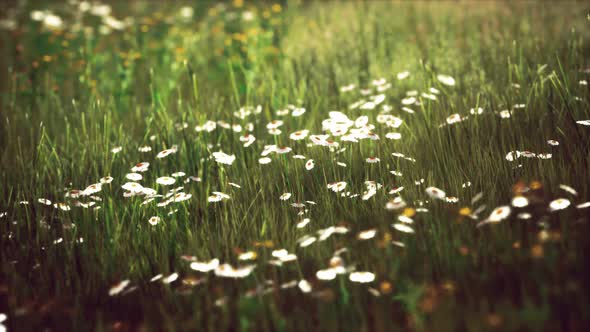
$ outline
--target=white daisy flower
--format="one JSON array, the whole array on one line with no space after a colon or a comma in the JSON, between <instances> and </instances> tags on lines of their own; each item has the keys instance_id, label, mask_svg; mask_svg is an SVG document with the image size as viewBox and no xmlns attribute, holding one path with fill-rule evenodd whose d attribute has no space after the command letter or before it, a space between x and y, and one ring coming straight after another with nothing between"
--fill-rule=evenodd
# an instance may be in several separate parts
<instances>
[{"instance_id":1,"label":"white daisy flower","mask_svg":"<svg viewBox=\"0 0 590 332\"><path fill-rule=\"evenodd\" d=\"M521 154L519 151L510 151L505 157L506 160L509 161L513 161L519 158L520 158Z\"/></svg>"},{"instance_id":2,"label":"white daisy flower","mask_svg":"<svg viewBox=\"0 0 590 332\"><path fill-rule=\"evenodd\" d=\"M175 148L169 148L171 149L166 149L159 152L156 156L156 158L161 159L166 157L177 152L177 149Z\"/></svg>"},{"instance_id":3,"label":"white daisy flower","mask_svg":"<svg viewBox=\"0 0 590 332\"><path fill-rule=\"evenodd\" d=\"M492 211L487 219L487 222L492 223L497 223L509 217L509 216L511 212L511 208L510 207L506 205L507 206L500 206L496 208Z\"/></svg>"},{"instance_id":4,"label":"white daisy flower","mask_svg":"<svg viewBox=\"0 0 590 332\"><path fill-rule=\"evenodd\" d=\"M508 110L503 110L499 112L501 118L506 119L511 117L511 112Z\"/></svg>"},{"instance_id":5,"label":"white daisy flower","mask_svg":"<svg viewBox=\"0 0 590 332\"><path fill-rule=\"evenodd\" d=\"M224 121L220 120L216 122L218 123L217 124L224 129L230 129L231 127L232 126L228 123Z\"/></svg>"},{"instance_id":6,"label":"white daisy flower","mask_svg":"<svg viewBox=\"0 0 590 332\"><path fill-rule=\"evenodd\" d=\"M271 254L273 257L277 258L282 262L287 262L292 261L297 259L296 255L292 254L291 254L285 249L280 249L278 250L273 250Z\"/></svg>"},{"instance_id":7,"label":"white daisy flower","mask_svg":"<svg viewBox=\"0 0 590 332\"><path fill-rule=\"evenodd\" d=\"M150 165L150 163L148 162L140 162L131 168L131 171L134 172L146 172L148 169Z\"/></svg>"},{"instance_id":8,"label":"white daisy flower","mask_svg":"<svg viewBox=\"0 0 590 332\"><path fill-rule=\"evenodd\" d=\"M199 177L195 176L189 176L187 180L189 180L195 182L200 182L203 180Z\"/></svg>"},{"instance_id":9,"label":"white daisy flower","mask_svg":"<svg viewBox=\"0 0 590 332\"><path fill-rule=\"evenodd\" d=\"M257 257L258 256L256 252L252 251L248 251L248 252L241 253L238 257L238 260L242 261L255 260Z\"/></svg>"},{"instance_id":10,"label":"white daisy flower","mask_svg":"<svg viewBox=\"0 0 590 332\"><path fill-rule=\"evenodd\" d=\"M301 130L291 133L289 137L290 137L291 140L301 140L307 137L309 133L309 130L304 129L306 130Z\"/></svg>"},{"instance_id":11,"label":"white daisy flower","mask_svg":"<svg viewBox=\"0 0 590 332\"><path fill-rule=\"evenodd\" d=\"M389 194L394 195L392 194L396 194L402 191L403 191L404 187L402 186L398 187L396 187L392 188L389 192Z\"/></svg>"},{"instance_id":12,"label":"white daisy flower","mask_svg":"<svg viewBox=\"0 0 590 332\"><path fill-rule=\"evenodd\" d=\"M452 77L447 75L439 74L437 76L438 81L445 85L450 86L454 86L455 84L455 79Z\"/></svg>"},{"instance_id":13,"label":"white daisy flower","mask_svg":"<svg viewBox=\"0 0 590 332\"><path fill-rule=\"evenodd\" d=\"M215 159L216 162L221 164L232 165L236 158L235 155L229 155L221 151L217 151L219 152L215 152L212 154Z\"/></svg>"},{"instance_id":14,"label":"white daisy flower","mask_svg":"<svg viewBox=\"0 0 590 332\"><path fill-rule=\"evenodd\" d=\"M33 10L35 11L31 11L30 16L33 21L42 21L47 15L47 13L43 11L37 10Z\"/></svg>"},{"instance_id":15,"label":"white daisy flower","mask_svg":"<svg viewBox=\"0 0 590 332\"><path fill-rule=\"evenodd\" d=\"M350 273L349 278L350 282L363 283L369 283L375 280L375 276L373 273L369 272L363 272L357 271L355 272Z\"/></svg>"},{"instance_id":16,"label":"white daisy flower","mask_svg":"<svg viewBox=\"0 0 590 332\"><path fill-rule=\"evenodd\" d=\"M140 193L142 192L144 188L141 184L134 182L127 182L121 187L124 189L132 193Z\"/></svg>"},{"instance_id":17,"label":"white daisy flower","mask_svg":"<svg viewBox=\"0 0 590 332\"><path fill-rule=\"evenodd\" d=\"M293 109L291 116L296 117L298 117L302 115L306 112L306 109L301 107Z\"/></svg>"},{"instance_id":18,"label":"white daisy flower","mask_svg":"<svg viewBox=\"0 0 590 332\"><path fill-rule=\"evenodd\" d=\"M49 200L44 198L40 198L39 197L38 202L45 205L49 205L48 206L52 204L53 203Z\"/></svg>"},{"instance_id":19,"label":"white daisy flower","mask_svg":"<svg viewBox=\"0 0 590 332\"><path fill-rule=\"evenodd\" d=\"M234 132L238 133L242 131L242 126L239 124L232 124L232 126L231 127Z\"/></svg>"},{"instance_id":20,"label":"white daisy flower","mask_svg":"<svg viewBox=\"0 0 590 332\"><path fill-rule=\"evenodd\" d=\"M269 129L268 132L271 136L272 135L277 136L281 134L283 132L278 128L272 128L274 129Z\"/></svg>"},{"instance_id":21,"label":"white daisy flower","mask_svg":"<svg viewBox=\"0 0 590 332\"><path fill-rule=\"evenodd\" d=\"M329 269L319 270L316 273L316 277L320 280L327 281L335 279L337 274L336 275L336 271L332 268L327 268Z\"/></svg>"},{"instance_id":22,"label":"white daisy flower","mask_svg":"<svg viewBox=\"0 0 590 332\"><path fill-rule=\"evenodd\" d=\"M392 128L399 128L402 124L405 121L395 116L393 116L386 121L385 120L385 125Z\"/></svg>"},{"instance_id":23,"label":"white daisy flower","mask_svg":"<svg viewBox=\"0 0 590 332\"><path fill-rule=\"evenodd\" d=\"M80 195L85 196L89 196L99 192L102 190L102 183L98 182L100 183L92 184L87 187L81 192L80 191Z\"/></svg>"},{"instance_id":24,"label":"white daisy flower","mask_svg":"<svg viewBox=\"0 0 590 332\"><path fill-rule=\"evenodd\" d=\"M311 292L312 288L310 283L304 279L298 282L298 286L300 290L304 293L308 293Z\"/></svg>"},{"instance_id":25,"label":"white daisy flower","mask_svg":"<svg viewBox=\"0 0 590 332\"><path fill-rule=\"evenodd\" d=\"M513 198L511 203L512 205L513 206L519 208L526 207L529 203L528 199L526 197L522 196L517 196Z\"/></svg>"},{"instance_id":26,"label":"white daisy flower","mask_svg":"<svg viewBox=\"0 0 590 332\"><path fill-rule=\"evenodd\" d=\"M255 265L251 265L235 268L229 264L225 263L227 264L222 264L218 266L215 270L215 275L219 277L232 278L244 278L251 274L255 267Z\"/></svg>"},{"instance_id":27,"label":"white daisy flower","mask_svg":"<svg viewBox=\"0 0 590 332\"><path fill-rule=\"evenodd\" d=\"M388 139L397 140L401 139L401 134L396 132L389 132L391 133L386 133L385 137Z\"/></svg>"},{"instance_id":28,"label":"white daisy flower","mask_svg":"<svg viewBox=\"0 0 590 332\"><path fill-rule=\"evenodd\" d=\"M424 92L423 93L422 91L421 96L424 98L435 101L437 100L437 96L436 95Z\"/></svg>"},{"instance_id":29,"label":"white daisy flower","mask_svg":"<svg viewBox=\"0 0 590 332\"><path fill-rule=\"evenodd\" d=\"M130 281L128 280L124 280L112 286L109 290L109 296L113 296L117 295L123 291L130 283Z\"/></svg>"},{"instance_id":30,"label":"white daisy flower","mask_svg":"<svg viewBox=\"0 0 590 332\"><path fill-rule=\"evenodd\" d=\"M243 146L246 147L250 146L251 145L255 142L256 139L254 135L247 133L241 136L240 136L239 140L244 143Z\"/></svg>"},{"instance_id":31,"label":"white daisy flower","mask_svg":"<svg viewBox=\"0 0 590 332\"><path fill-rule=\"evenodd\" d=\"M374 196L376 194L377 190L375 187L369 187L368 190L363 193L362 200L367 200Z\"/></svg>"},{"instance_id":32,"label":"white daisy flower","mask_svg":"<svg viewBox=\"0 0 590 332\"><path fill-rule=\"evenodd\" d=\"M396 76L398 80L403 80L410 76L410 72L408 71L404 71L397 73L397 75Z\"/></svg>"},{"instance_id":33,"label":"white daisy flower","mask_svg":"<svg viewBox=\"0 0 590 332\"><path fill-rule=\"evenodd\" d=\"M353 84L348 84L350 85L342 86L340 89L341 92L348 92L354 90L356 86Z\"/></svg>"},{"instance_id":34,"label":"white daisy flower","mask_svg":"<svg viewBox=\"0 0 590 332\"><path fill-rule=\"evenodd\" d=\"M550 202L549 207L550 211L555 211L562 210L570 206L571 202L567 199L563 198L558 198L560 199L556 199Z\"/></svg>"},{"instance_id":35,"label":"white daisy flower","mask_svg":"<svg viewBox=\"0 0 590 332\"><path fill-rule=\"evenodd\" d=\"M521 212L523 213L518 213L516 217L519 219L523 220L527 220L533 217L532 216L531 214L526 212Z\"/></svg>"},{"instance_id":36,"label":"white daisy flower","mask_svg":"<svg viewBox=\"0 0 590 332\"><path fill-rule=\"evenodd\" d=\"M368 116L360 116L355 120L354 125L354 126L358 128L362 128L362 127L366 126L369 120Z\"/></svg>"},{"instance_id":37,"label":"white daisy flower","mask_svg":"<svg viewBox=\"0 0 590 332\"><path fill-rule=\"evenodd\" d=\"M98 4L93 4L89 9L91 14L97 16L102 17L106 17L110 15L112 11L112 9L110 5L106 4L100 4L96 3Z\"/></svg>"},{"instance_id":38,"label":"white daisy flower","mask_svg":"<svg viewBox=\"0 0 590 332\"><path fill-rule=\"evenodd\" d=\"M415 112L415 111L408 107L403 107L401 108L402 110L403 111L410 114L414 114Z\"/></svg>"},{"instance_id":39,"label":"white daisy flower","mask_svg":"<svg viewBox=\"0 0 590 332\"><path fill-rule=\"evenodd\" d=\"M297 223L296 227L299 229L304 228L308 223L309 225L310 220L309 218L305 218L302 220L298 223Z\"/></svg>"},{"instance_id":40,"label":"white daisy flower","mask_svg":"<svg viewBox=\"0 0 590 332\"><path fill-rule=\"evenodd\" d=\"M443 199L446 197L446 193L443 191L435 187L429 187L425 189L426 194L431 198L434 199Z\"/></svg>"},{"instance_id":41,"label":"white daisy flower","mask_svg":"<svg viewBox=\"0 0 590 332\"><path fill-rule=\"evenodd\" d=\"M461 122L462 120L461 116L457 113L455 113L446 118L446 123L450 125L456 123Z\"/></svg>"},{"instance_id":42,"label":"white daisy flower","mask_svg":"<svg viewBox=\"0 0 590 332\"><path fill-rule=\"evenodd\" d=\"M156 225L161 221L161 218L157 216L152 216L148 221L150 224L155 226Z\"/></svg>"},{"instance_id":43,"label":"white daisy flower","mask_svg":"<svg viewBox=\"0 0 590 332\"><path fill-rule=\"evenodd\" d=\"M51 29L59 29L63 26L63 22L62 18L54 14L50 13L48 13L43 19L43 24L46 28Z\"/></svg>"},{"instance_id":44,"label":"white daisy flower","mask_svg":"<svg viewBox=\"0 0 590 332\"><path fill-rule=\"evenodd\" d=\"M141 174L137 173L129 173L125 175L128 180L135 181L139 181L143 179L143 176Z\"/></svg>"},{"instance_id":45,"label":"white daisy flower","mask_svg":"<svg viewBox=\"0 0 590 332\"><path fill-rule=\"evenodd\" d=\"M407 205L405 201L402 199L403 198L399 196L395 198L386 203L385 209L386 208L388 210L398 210L405 207Z\"/></svg>"},{"instance_id":46,"label":"white daisy flower","mask_svg":"<svg viewBox=\"0 0 590 332\"><path fill-rule=\"evenodd\" d=\"M417 99L414 97L408 97L401 100L402 105L411 105L416 103Z\"/></svg>"},{"instance_id":47,"label":"white daisy flower","mask_svg":"<svg viewBox=\"0 0 590 332\"><path fill-rule=\"evenodd\" d=\"M177 280L179 276L179 274L175 272L162 279L162 283L167 284L169 284Z\"/></svg>"},{"instance_id":48,"label":"white daisy flower","mask_svg":"<svg viewBox=\"0 0 590 332\"><path fill-rule=\"evenodd\" d=\"M71 209L71 207L65 203L61 202L54 204L54 208L58 208L62 210L63 211L70 211Z\"/></svg>"},{"instance_id":49,"label":"white daisy flower","mask_svg":"<svg viewBox=\"0 0 590 332\"><path fill-rule=\"evenodd\" d=\"M211 132L215 130L217 126L217 123L213 121L208 120L206 123L201 126L197 126L195 127L195 131L200 132L204 131Z\"/></svg>"},{"instance_id":50,"label":"white daisy flower","mask_svg":"<svg viewBox=\"0 0 590 332\"><path fill-rule=\"evenodd\" d=\"M164 176L165 177L160 177L156 179L156 183L160 184L165 186L174 184L176 181L176 179L172 177Z\"/></svg>"},{"instance_id":51,"label":"white daisy flower","mask_svg":"<svg viewBox=\"0 0 590 332\"><path fill-rule=\"evenodd\" d=\"M470 110L470 114L475 115L479 115L483 113L484 112L483 108L479 107L477 108L471 108Z\"/></svg>"},{"instance_id":52,"label":"white daisy flower","mask_svg":"<svg viewBox=\"0 0 590 332\"><path fill-rule=\"evenodd\" d=\"M312 244L317 241L317 238L313 236L305 235L297 240L299 246L303 248L308 246Z\"/></svg>"},{"instance_id":53,"label":"white daisy flower","mask_svg":"<svg viewBox=\"0 0 590 332\"><path fill-rule=\"evenodd\" d=\"M284 122L281 120L273 120L267 124L266 128L270 130L272 129L276 129L283 125Z\"/></svg>"},{"instance_id":54,"label":"white daisy flower","mask_svg":"<svg viewBox=\"0 0 590 332\"><path fill-rule=\"evenodd\" d=\"M562 184L558 186L560 187L559 188L575 196L578 195L578 192L573 188L567 185L563 184Z\"/></svg>"},{"instance_id":55,"label":"white daisy flower","mask_svg":"<svg viewBox=\"0 0 590 332\"><path fill-rule=\"evenodd\" d=\"M219 202L225 199L230 199L230 196L221 192L214 191L211 196L208 197L208 202Z\"/></svg>"},{"instance_id":56,"label":"white daisy flower","mask_svg":"<svg viewBox=\"0 0 590 332\"><path fill-rule=\"evenodd\" d=\"M276 151L277 154L284 154L288 153L292 151L292 148L288 147L279 147L281 148L277 148Z\"/></svg>"},{"instance_id":57,"label":"white daisy flower","mask_svg":"<svg viewBox=\"0 0 590 332\"><path fill-rule=\"evenodd\" d=\"M414 222L414 220L407 216L403 215L399 215L398 218L399 221L406 224L413 224Z\"/></svg>"},{"instance_id":58,"label":"white daisy flower","mask_svg":"<svg viewBox=\"0 0 590 332\"><path fill-rule=\"evenodd\" d=\"M371 229L363 231L362 231L357 234L357 239L362 240L367 240L372 238L376 235L377 231L376 229Z\"/></svg>"},{"instance_id":59,"label":"white daisy flower","mask_svg":"<svg viewBox=\"0 0 590 332\"><path fill-rule=\"evenodd\" d=\"M277 147L276 145L265 145L263 150L260 155L264 157L272 153L276 153Z\"/></svg>"},{"instance_id":60,"label":"white daisy flower","mask_svg":"<svg viewBox=\"0 0 590 332\"><path fill-rule=\"evenodd\" d=\"M100 183L104 184L108 184L112 182L113 181L113 177L109 176L106 176L100 179Z\"/></svg>"},{"instance_id":61,"label":"white daisy flower","mask_svg":"<svg viewBox=\"0 0 590 332\"><path fill-rule=\"evenodd\" d=\"M215 258L216 259L213 259L208 262L196 262L196 261L191 263L190 266L191 269L200 272L207 272L215 270L219 265L219 259Z\"/></svg>"},{"instance_id":62,"label":"white daisy flower","mask_svg":"<svg viewBox=\"0 0 590 332\"><path fill-rule=\"evenodd\" d=\"M347 185L347 183L343 181L339 182L337 182L329 184L328 183L328 188L335 192L339 192L345 189Z\"/></svg>"},{"instance_id":63,"label":"white daisy flower","mask_svg":"<svg viewBox=\"0 0 590 332\"><path fill-rule=\"evenodd\" d=\"M414 233L414 231L411 227L406 225L402 223L396 223L392 225L392 226L397 230L404 233L410 233L408 234Z\"/></svg>"}]
</instances>

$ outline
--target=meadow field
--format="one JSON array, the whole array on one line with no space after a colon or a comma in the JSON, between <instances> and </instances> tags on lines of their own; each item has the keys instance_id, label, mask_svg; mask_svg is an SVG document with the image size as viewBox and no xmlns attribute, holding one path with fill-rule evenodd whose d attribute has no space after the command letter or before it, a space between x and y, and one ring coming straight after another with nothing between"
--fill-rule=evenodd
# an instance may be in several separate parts
<instances>
[{"instance_id":1,"label":"meadow field","mask_svg":"<svg viewBox=\"0 0 590 332\"><path fill-rule=\"evenodd\" d=\"M590 330L590 5L582 2L482 1L425 2L355 1L112 1L108 3L71 1L10 1L0 3L0 331L586 331Z\"/></svg>"}]
</instances>

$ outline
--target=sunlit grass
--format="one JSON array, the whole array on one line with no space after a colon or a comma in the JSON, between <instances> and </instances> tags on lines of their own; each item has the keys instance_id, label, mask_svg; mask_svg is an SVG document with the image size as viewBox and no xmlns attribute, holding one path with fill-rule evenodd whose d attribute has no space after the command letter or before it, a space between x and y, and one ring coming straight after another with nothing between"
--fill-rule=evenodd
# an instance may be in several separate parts
<instances>
[{"instance_id":1,"label":"sunlit grass","mask_svg":"<svg viewBox=\"0 0 590 332\"><path fill-rule=\"evenodd\" d=\"M587 266L590 153L588 14L579 4L324 2L308 4L231 2L221 5L204 1L182 6L143 2L107 5L81 3L16 5L0 17L2 190L0 226L2 253L0 323L12 330L125 330L129 329L180 330L240 328L254 330L501 330L579 330L589 324Z\"/></svg>"}]
</instances>

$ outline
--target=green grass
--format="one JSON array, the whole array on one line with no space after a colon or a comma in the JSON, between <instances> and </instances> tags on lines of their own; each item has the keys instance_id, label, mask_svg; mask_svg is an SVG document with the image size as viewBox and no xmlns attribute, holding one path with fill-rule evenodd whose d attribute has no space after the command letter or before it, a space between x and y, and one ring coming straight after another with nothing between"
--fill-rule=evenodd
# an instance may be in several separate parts
<instances>
[{"instance_id":1,"label":"green grass","mask_svg":"<svg viewBox=\"0 0 590 332\"><path fill-rule=\"evenodd\" d=\"M575 207L590 199L590 128L575 122L590 119L589 89L579 81L589 80L590 30L588 7L580 3L432 3L348 2L225 4L194 1L194 16L184 19L179 14L180 6L149 2L113 3L114 18L134 17L122 30L101 34L102 18L53 1L5 10L1 18L15 20L15 28L0 30L0 139L2 179L0 206L0 309L8 318L3 324L11 330L222 330L509 331L582 331L589 325L588 210ZM341 143L334 149L288 139L290 133L303 129L319 135L330 111L344 112L352 121L365 114L380 139ZM143 206L141 197L123 198L125 176L137 162L151 163L141 183L162 193L181 185L191 199L158 208L159 198ZM358 91L381 77L392 83L384 102L403 123L397 130L376 121L380 111L348 108L363 97ZM236 266L256 263L255 271L244 279L227 279L191 270L183 255L195 256L200 262L215 258ZM316 271L327 268L335 250L347 248L341 256L347 266L376 274L370 284L353 283L345 273L328 282L316 279ZM65 194L72 189L83 189L109 175L115 180L103 185L93 208L78 207ZM516 209L503 222L475 227L498 206L507 205L525 187L530 206ZM371 199L343 197L327 188L327 184L344 180L350 193L363 195L367 179L383 185ZM302 249L296 241L303 236L337 224L350 230ZM29 17L32 10L50 9L64 19L61 29L49 29ZM203 180L164 187L154 180L180 170ZM282 248L297 255L297 260L278 267L268 264L273 250ZM292 147L288 154L270 154L271 164L259 165L260 153L267 144ZM400 214L413 215L415 234L400 233L391 226ZM194 130L208 120L242 125L241 133L219 127L211 132ZM552 154L551 159L527 158L509 162L504 157L513 150ZM409 209L393 211L384 208L396 195L387 192L398 186ZM432 185L459 199L454 203L429 198L424 190ZM279 289L282 283L305 278L313 291L304 294L299 288ZM414 89L421 104L408 106L416 113L403 112L401 100ZM237 157L232 165L217 164L211 155L219 150ZM276 115L289 104L307 109L301 117ZM261 106L261 113L241 119L233 115L239 108ZM548 203L561 197L572 201L567 209L549 212ZM250 122L256 141L246 148L239 139ZM154 275L176 273L180 278L170 284L149 281ZM69 212L37 202L39 197L71 205ZM129 279L127 291L109 297L111 286ZM225 192L232 198L216 203L206 201L213 191ZM487 207L473 219L460 215L461 208L475 210L484 203ZM266 124L282 119L281 135L269 135ZM238 262L238 252L257 251L255 262ZM376 228L375 239L357 241L357 232ZM440 91L435 102L419 95L433 86ZM454 113L469 117L465 121L440 127ZM440 74L453 76L457 84L447 87L436 78ZM156 153L176 145L177 152L159 160ZM308 201L302 215L290 203ZM401 140L386 139L387 132L401 132ZM561 189L561 183L577 189L577 196ZM156 227L147 222L153 215L163 219ZM295 226L305 217L312 221L301 230ZM415 159L415 163L392 155L395 151ZM411 76L399 81L396 74L408 70ZM240 19L246 10L254 14L251 21ZM531 213L531 220L517 219L520 212ZM349 93L340 88L352 83L358 87ZM473 116L469 111L480 106L485 113ZM308 158L316 162L309 172L304 166ZM511 110L509 119L498 116L501 110ZM380 157L380 163L368 164L367 157ZM288 201L279 200L281 193L293 193ZM477 203L470 202L481 191L484 197ZM151 152L138 152L141 146L151 146ZM249 297L250 289L265 290Z\"/></svg>"}]
</instances>

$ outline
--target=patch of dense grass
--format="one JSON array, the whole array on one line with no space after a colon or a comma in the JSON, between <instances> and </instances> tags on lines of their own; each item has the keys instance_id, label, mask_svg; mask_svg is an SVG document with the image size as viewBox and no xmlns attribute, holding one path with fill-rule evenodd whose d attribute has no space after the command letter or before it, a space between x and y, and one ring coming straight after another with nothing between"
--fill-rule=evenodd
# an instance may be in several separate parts
<instances>
[{"instance_id":1,"label":"patch of dense grass","mask_svg":"<svg viewBox=\"0 0 590 332\"><path fill-rule=\"evenodd\" d=\"M590 196L590 127L576 121L590 120L587 59L589 52L588 6L574 3L435 3L341 2L253 4L236 1L222 5L200 1L189 8L141 1L107 7L51 3L9 8L3 18L0 39L2 60L0 146L2 150L0 312L6 312L8 330L196 330L321 330L578 331L588 325L589 270L584 259L590 247L586 202ZM139 183L164 195L176 187L191 198L162 206L168 197L125 196L126 175L140 162L151 163ZM191 262L215 259L237 266L257 265L246 278L224 278L190 269ZM350 270L327 282L315 273L330 267L373 272L375 280L366 284L351 282ZM528 207L512 207L509 216L498 223L481 224L497 206L509 206L518 195L526 198ZM351 122L343 132L362 131L352 143L323 121L341 111ZM329 134L338 147L319 146L309 139L291 140L290 134L306 128L310 135ZM299 239L335 225L348 231L303 247ZM289 153L269 153L270 164L258 162L266 144L292 148ZM270 265L281 247L298 256L296 261ZM236 157L230 165L217 162L212 155L219 150ZM535 157L506 160L510 151L531 151ZM448 195L443 200L428 196L425 188L434 186ZM102 179L104 184L95 194L75 194ZM156 179L183 171L170 186L159 184ZM408 234L392 227L400 217L414 231ZM207 201L216 190L231 197L218 202ZM361 241L358 232L375 229L376 237ZM239 261L239 253L255 251L254 261ZM345 190L335 193L327 185L346 181ZM372 109L365 103L378 94L385 98ZM402 125L381 122L380 116L394 116ZM405 208L390 209L397 196L406 202ZM565 209L552 211L551 206L563 204L559 197L571 203ZM280 135L272 133L273 120L281 120ZM46 8L62 18L60 23L47 18ZM125 280L131 281L117 295L114 286ZM239 109L252 110L248 117L235 116ZM175 151L162 159L156 155L167 148ZM245 148L246 133L257 139ZM157 226L147 222L152 216L161 218ZM304 165L312 158L316 167L308 170ZM296 227L305 217L311 220L305 227ZM310 291L294 282L308 281ZM303 115L293 117L293 109L303 109ZM394 131L401 139L387 138Z\"/></svg>"}]
</instances>

